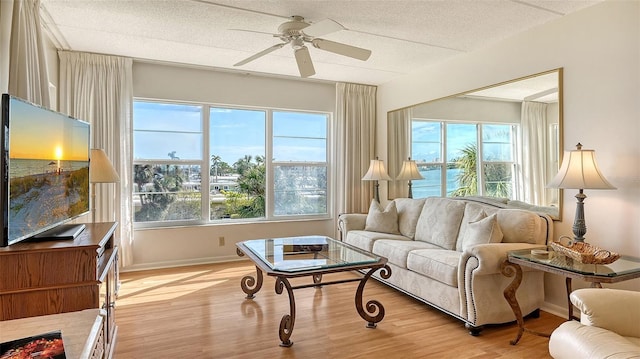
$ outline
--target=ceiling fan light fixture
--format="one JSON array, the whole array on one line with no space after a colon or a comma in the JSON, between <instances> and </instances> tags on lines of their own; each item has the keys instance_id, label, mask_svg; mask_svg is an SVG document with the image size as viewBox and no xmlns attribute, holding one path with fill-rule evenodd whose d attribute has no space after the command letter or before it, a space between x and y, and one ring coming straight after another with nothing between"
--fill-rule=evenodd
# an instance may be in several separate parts
<instances>
[{"instance_id":1,"label":"ceiling fan light fixture","mask_svg":"<svg viewBox=\"0 0 640 359\"><path fill-rule=\"evenodd\" d=\"M366 49L319 38L317 36L322 36L327 34L347 29L340 24L330 19L326 19L315 23L306 22L302 16L292 16L290 21L281 24L278 28L279 34L271 34L282 40L281 44L274 45L233 65L240 66L266 55L288 44L294 49L294 53L301 77L308 77L315 74L315 70L308 49L305 45L305 42L311 43L315 48L341 55L365 61L370 57L371 51Z\"/></svg>"},{"instance_id":2,"label":"ceiling fan light fixture","mask_svg":"<svg viewBox=\"0 0 640 359\"><path fill-rule=\"evenodd\" d=\"M304 18L299 16L292 16L293 20L281 24L278 28L278 32L284 36L290 36L294 37L302 35L302 30L310 26L310 23L304 22Z\"/></svg>"},{"instance_id":3,"label":"ceiling fan light fixture","mask_svg":"<svg viewBox=\"0 0 640 359\"><path fill-rule=\"evenodd\" d=\"M291 40L291 45L294 50L298 50L303 48L305 47L303 38L298 37Z\"/></svg>"}]
</instances>

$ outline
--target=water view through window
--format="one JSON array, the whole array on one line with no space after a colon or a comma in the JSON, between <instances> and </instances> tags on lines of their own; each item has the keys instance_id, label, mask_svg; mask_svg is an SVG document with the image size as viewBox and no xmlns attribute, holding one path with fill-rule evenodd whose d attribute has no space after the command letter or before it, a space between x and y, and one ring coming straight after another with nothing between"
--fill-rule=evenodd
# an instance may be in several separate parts
<instances>
[{"instance_id":1,"label":"water view through window","mask_svg":"<svg viewBox=\"0 0 640 359\"><path fill-rule=\"evenodd\" d=\"M412 181L413 198L422 198L432 196L458 196L481 195L512 198L514 189L514 155L516 126L508 124L459 123L442 121L412 120L412 159L416 161L420 172L424 179Z\"/></svg>"},{"instance_id":2,"label":"water view through window","mask_svg":"<svg viewBox=\"0 0 640 359\"><path fill-rule=\"evenodd\" d=\"M328 211L327 197L328 187L328 114L239 108L144 101L134 101L134 210L136 222L204 221L326 215Z\"/></svg>"}]
</instances>

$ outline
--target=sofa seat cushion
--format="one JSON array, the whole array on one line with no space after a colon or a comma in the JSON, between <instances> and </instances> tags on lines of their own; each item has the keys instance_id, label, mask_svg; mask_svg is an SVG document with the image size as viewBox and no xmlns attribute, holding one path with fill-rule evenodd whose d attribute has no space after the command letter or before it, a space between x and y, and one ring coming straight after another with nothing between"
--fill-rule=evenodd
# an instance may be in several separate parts
<instances>
[{"instance_id":1,"label":"sofa seat cushion","mask_svg":"<svg viewBox=\"0 0 640 359\"><path fill-rule=\"evenodd\" d=\"M372 252L374 242L381 239L390 239L404 241L410 241L410 239L401 235L396 235L385 233L368 231L360 230L353 230L348 232L345 242L349 244L353 245L357 247Z\"/></svg>"},{"instance_id":2,"label":"sofa seat cushion","mask_svg":"<svg viewBox=\"0 0 640 359\"><path fill-rule=\"evenodd\" d=\"M426 199L422 212L417 223L415 239L437 245L442 248L452 250L456 248L456 243L465 207L465 202L454 200L448 198L430 197Z\"/></svg>"},{"instance_id":3,"label":"sofa seat cushion","mask_svg":"<svg viewBox=\"0 0 640 359\"><path fill-rule=\"evenodd\" d=\"M418 249L410 252L407 258L407 269L436 280L443 283L454 287L458 287L458 269L461 252L451 250L435 249Z\"/></svg>"},{"instance_id":4,"label":"sofa seat cushion","mask_svg":"<svg viewBox=\"0 0 640 359\"><path fill-rule=\"evenodd\" d=\"M423 242L410 240L408 241L402 241L386 239L381 239L374 242L372 252L376 254L387 258L390 263L402 268L407 268L407 257L411 251L418 249L439 248L438 246Z\"/></svg>"}]
</instances>

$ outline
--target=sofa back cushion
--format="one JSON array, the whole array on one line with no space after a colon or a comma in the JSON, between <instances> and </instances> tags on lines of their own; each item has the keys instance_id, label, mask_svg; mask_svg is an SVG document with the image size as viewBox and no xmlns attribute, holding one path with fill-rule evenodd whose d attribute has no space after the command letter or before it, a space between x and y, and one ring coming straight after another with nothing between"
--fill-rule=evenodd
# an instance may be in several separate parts
<instances>
[{"instance_id":1,"label":"sofa back cushion","mask_svg":"<svg viewBox=\"0 0 640 359\"><path fill-rule=\"evenodd\" d=\"M416 226L425 202L425 199L399 198L395 200L398 216L398 226L401 234L411 239L414 239L416 230Z\"/></svg>"},{"instance_id":2,"label":"sofa back cushion","mask_svg":"<svg viewBox=\"0 0 640 359\"><path fill-rule=\"evenodd\" d=\"M530 211L518 209L503 209L488 205L472 202L467 202L464 215L462 221L456 246L456 250L462 251L465 237L469 227L469 223L479 216L480 212L485 212L489 216L495 213L497 216L497 222L503 235L502 242L509 243L518 243L545 244L547 240L547 221L538 214Z\"/></svg>"},{"instance_id":3,"label":"sofa back cushion","mask_svg":"<svg viewBox=\"0 0 640 359\"><path fill-rule=\"evenodd\" d=\"M530 211L517 209L501 209L497 211L498 219L498 223L503 233L503 238L502 242L509 243L515 243L522 242L534 244L546 244L547 240L547 224L546 220L536 213Z\"/></svg>"},{"instance_id":4,"label":"sofa back cushion","mask_svg":"<svg viewBox=\"0 0 640 359\"><path fill-rule=\"evenodd\" d=\"M465 207L465 202L446 198L434 197L428 197L426 200L417 223L415 236L415 240L427 242L438 246L442 248L452 250L456 248L456 242Z\"/></svg>"}]
</instances>

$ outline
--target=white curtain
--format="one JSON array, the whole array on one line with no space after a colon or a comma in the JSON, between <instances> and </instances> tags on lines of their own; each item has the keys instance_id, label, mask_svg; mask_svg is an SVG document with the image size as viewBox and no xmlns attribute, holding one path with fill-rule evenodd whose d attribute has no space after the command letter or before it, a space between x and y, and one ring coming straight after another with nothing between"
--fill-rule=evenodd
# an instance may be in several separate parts
<instances>
[{"instance_id":1,"label":"white curtain","mask_svg":"<svg viewBox=\"0 0 640 359\"><path fill-rule=\"evenodd\" d=\"M40 0L15 0L13 4L13 11L10 41L10 56L8 89L10 94L42 106L46 108L50 108L49 84L44 47L42 39L40 19Z\"/></svg>"},{"instance_id":2,"label":"white curtain","mask_svg":"<svg viewBox=\"0 0 640 359\"><path fill-rule=\"evenodd\" d=\"M393 180L399 173L404 160L407 160L411 153L411 126L412 108L408 108L390 112L388 116L387 133L388 131L388 172ZM402 198L408 196L408 181L394 181L388 182L388 198Z\"/></svg>"},{"instance_id":3,"label":"white curtain","mask_svg":"<svg viewBox=\"0 0 640 359\"><path fill-rule=\"evenodd\" d=\"M547 203L546 194L546 158L548 146L546 141L547 121L547 104L542 103L526 101L522 103L521 112L522 144L522 174L521 185L522 201L536 205L544 205Z\"/></svg>"},{"instance_id":4,"label":"white curtain","mask_svg":"<svg viewBox=\"0 0 640 359\"><path fill-rule=\"evenodd\" d=\"M336 205L337 213L366 213L373 197L373 185L370 180L364 184L361 179L368 169L370 162L375 157L376 92L378 87L365 85L344 83L337 83L336 88L337 97L336 126L336 145L337 191L335 198L339 199Z\"/></svg>"},{"instance_id":5,"label":"white curtain","mask_svg":"<svg viewBox=\"0 0 640 359\"><path fill-rule=\"evenodd\" d=\"M92 141L92 148L103 148L119 175L121 181L117 184L96 184L96 222L102 222L115 220L119 222L117 241L119 242L121 251L121 264L125 266L132 262L131 246L133 238L131 205L131 171L132 167L131 134L133 90L132 81L132 59L112 56L64 51L60 51L60 103L61 111L91 123Z\"/></svg>"}]
</instances>

